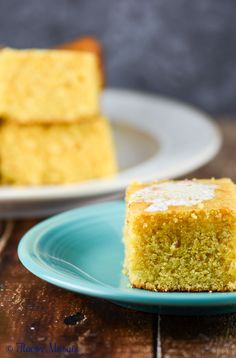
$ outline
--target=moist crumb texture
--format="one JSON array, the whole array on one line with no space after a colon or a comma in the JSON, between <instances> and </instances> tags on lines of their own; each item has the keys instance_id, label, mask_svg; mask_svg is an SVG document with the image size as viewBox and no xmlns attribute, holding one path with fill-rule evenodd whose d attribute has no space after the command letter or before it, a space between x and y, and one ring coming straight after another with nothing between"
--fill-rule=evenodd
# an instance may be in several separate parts
<instances>
[{"instance_id":1,"label":"moist crumb texture","mask_svg":"<svg viewBox=\"0 0 236 358\"><path fill-rule=\"evenodd\" d=\"M133 287L157 291L236 291L236 199L235 186L230 179L211 179L209 180L195 180L154 182L149 184L133 183L128 187L126 195L126 216L124 232L125 256L125 270Z\"/></svg>"},{"instance_id":2,"label":"moist crumb texture","mask_svg":"<svg viewBox=\"0 0 236 358\"><path fill-rule=\"evenodd\" d=\"M99 116L82 123L60 124L31 124L3 123L0 129L0 159L0 170L1 174L0 181L3 184L25 185L54 184L79 182L94 178L107 177L114 175L116 171L116 161L110 125L105 117Z\"/></svg>"},{"instance_id":3,"label":"moist crumb texture","mask_svg":"<svg viewBox=\"0 0 236 358\"><path fill-rule=\"evenodd\" d=\"M23 123L40 123L77 122L81 119L88 119L98 114L99 110L100 77L96 55L88 52L64 50L40 50L36 49L24 50L18 50L5 48L0 53L0 117L14 122Z\"/></svg>"}]
</instances>

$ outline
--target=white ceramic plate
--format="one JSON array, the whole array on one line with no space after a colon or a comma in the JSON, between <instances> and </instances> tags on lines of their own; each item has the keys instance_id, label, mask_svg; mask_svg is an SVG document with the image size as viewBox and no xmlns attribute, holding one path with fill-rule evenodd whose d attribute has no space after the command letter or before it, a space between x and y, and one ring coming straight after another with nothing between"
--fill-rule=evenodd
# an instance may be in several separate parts
<instances>
[{"instance_id":1,"label":"white ceramic plate","mask_svg":"<svg viewBox=\"0 0 236 358\"><path fill-rule=\"evenodd\" d=\"M127 185L133 180L149 181L154 179L171 178L186 174L207 162L216 154L220 147L221 137L217 128L206 115L188 106L169 99L154 95L145 94L124 90L108 89L104 93L102 103L103 111L111 120L116 144L119 167L119 172L114 178L94 180L79 184L67 185L21 187L5 186L0 187L0 217L35 215L47 215L73 207L85 201L124 190Z\"/></svg>"}]
</instances>

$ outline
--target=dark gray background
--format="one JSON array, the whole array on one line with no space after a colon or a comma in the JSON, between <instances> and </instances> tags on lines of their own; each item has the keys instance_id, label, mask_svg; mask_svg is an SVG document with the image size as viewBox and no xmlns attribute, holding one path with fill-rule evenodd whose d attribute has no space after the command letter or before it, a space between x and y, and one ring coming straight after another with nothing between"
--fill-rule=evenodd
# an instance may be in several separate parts
<instances>
[{"instance_id":1,"label":"dark gray background","mask_svg":"<svg viewBox=\"0 0 236 358\"><path fill-rule=\"evenodd\" d=\"M110 86L126 87L168 95L194 104L214 114L236 114L236 0L230 0L0 0L0 43L17 47L47 47L73 38L81 34L89 34L96 35L103 43L105 47L108 81Z\"/></svg>"}]
</instances>

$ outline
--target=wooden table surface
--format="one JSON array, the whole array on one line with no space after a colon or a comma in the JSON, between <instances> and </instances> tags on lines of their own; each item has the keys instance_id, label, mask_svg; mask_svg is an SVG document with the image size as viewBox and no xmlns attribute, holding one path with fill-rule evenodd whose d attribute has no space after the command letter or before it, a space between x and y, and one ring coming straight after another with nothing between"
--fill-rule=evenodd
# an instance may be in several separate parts
<instances>
[{"instance_id":1,"label":"wooden table surface","mask_svg":"<svg viewBox=\"0 0 236 358\"><path fill-rule=\"evenodd\" d=\"M97 357L167 357L236 357L236 313L217 316L192 317L162 316L133 311L119 307L107 301L83 296L58 288L39 279L27 271L20 263L17 256L17 245L23 234L39 220L31 219L14 221L14 228L9 241L1 254L0 273L0 357L18 357L22 355L28 357L62 357L66 356ZM187 177L230 177L236 181L236 165L235 161L236 145L236 121L219 121L224 137L223 148L218 156L209 164L197 171ZM66 354L64 353L17 353L17 350L45 349L50 343L59 347L66 347L73 352Z\"/></svg>"}]
</instances>

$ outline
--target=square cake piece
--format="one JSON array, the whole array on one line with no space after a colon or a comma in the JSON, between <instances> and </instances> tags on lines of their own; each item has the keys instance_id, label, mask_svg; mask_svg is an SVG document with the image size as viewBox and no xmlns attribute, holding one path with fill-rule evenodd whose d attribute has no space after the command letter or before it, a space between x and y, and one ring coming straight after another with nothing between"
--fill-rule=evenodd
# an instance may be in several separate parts
<instances>
[{"instance_id":1,"label":"square cake piece","mask_svg":"<svg viewBox=\"0 0 236 358\"><path fill-rule=\"evenodd\" d=\"M97 63L97 55L91 52L62 50L41 50L37 49L21 50L16 50L7 48L0 51L0 117L4 119L13 121L19 123L40 123L77 122L81 119L93 117L99 113L99 97L101 86L101 77L100 70Z\"/></svg>"},{"instance_id":2,"label":"square cake piece","mask_svg":"<svg viewBox=\"0 0 236 358\"><path fill-rule=\"evenodd\" d=\"M105 71L103 57L103 50L102 45L95 37L89 36L83 36L85 37L81 37L73 39L72 41L61 44L58 46L56 46L56 48L66 50L64 49L75 51L79 51L90 52L94 54L97 58L97 62L101 88L104 87L106 80L105 75Z\"/></svg>"},{"instance_id":3,"label":"square cake piece","mask_svg":"<svg viewBox=\"0 0 236 358\"><path fill-rule=\"evenodd\" d=\"M235 186L230 179L221 179L199 180L171 181L161 181L148 184L134 183L128 187L126 197L126 216L124 233L125 255L125 270L133 287L157 291L236 291L236 197Z\"/></svg>"},{"instance_id":4,"label":"square cake piece","mask_svg":"<svg viewBox=\"0 0 236 358\"><path fill-rule=\"evenodd\" d=\"M4 184L29 185L70 183L84 181L90 179L101 177L106 177L114 175L116 171L116 161L110 125L106 118L99 116L92 119L78 123L56 124L31 124L3 123L0 127L0 182Z\"/></svg>"}]
</instances>

